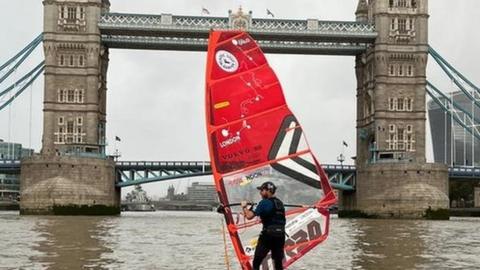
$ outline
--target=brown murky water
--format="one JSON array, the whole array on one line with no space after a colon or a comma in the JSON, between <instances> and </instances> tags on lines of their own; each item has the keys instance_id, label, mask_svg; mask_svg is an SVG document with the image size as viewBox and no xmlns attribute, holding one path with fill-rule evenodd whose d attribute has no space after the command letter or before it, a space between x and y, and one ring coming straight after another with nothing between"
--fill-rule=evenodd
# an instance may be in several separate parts
<instances>
[{"instance_id":1,"label":"brown murky water","mask_svg":"<svg viewBox=\"0 0 480 270\"><path fill-rule=\"evenodd\" d=\"M19 216L17 212L0 212L0 269L226 269L220 217L217 213L203 212L160 212L146 213L123 213L121 217L73 217ZM333 217L330 235L328 240L289 269L480 269L480 219L459 218L448 221L370 220L350 220L338 219ZM239 269L232 252L229 257L231 261L231 269Z\"/></svg>"}]
</instances>

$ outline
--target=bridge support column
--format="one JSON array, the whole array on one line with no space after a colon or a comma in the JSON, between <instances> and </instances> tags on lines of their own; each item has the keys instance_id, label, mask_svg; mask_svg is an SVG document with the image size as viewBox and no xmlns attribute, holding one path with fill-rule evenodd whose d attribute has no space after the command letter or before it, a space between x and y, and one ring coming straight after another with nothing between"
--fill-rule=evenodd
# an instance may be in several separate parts
<instances>
[{"instance_id":1,"label":"bridge support column","mask_svg":"<svg viewBox=\"0 0 480 270\"><path fill-rule=\"evenodd\" d=\"M115 187L115 161L108 159L103 159L61 156L55 157L35 156L22 161L21 168L21 190L20 213L26 214L91 215L115 215L120 213L120 189Z\"/></svg>"},{"instance_id":2,"label":"bridge support column","mask_svg":"<svg viewBox=\"0 0 480 270\"><path fill-rule=\"evenodd\" d=\"M102 45L98 23L102 12L108 12L109 0L44 0L44 44L45 64L44 115L42 145L41 155L22 161L21 176L21 202L20 206L22 214L118 214L120 206L120 191L115 188L114 161L105 158L106 100L106 79L108 63L108 49Z\"/></svg>"},{"instance_id":3,"label":"bridge support column","mask_svg":"<svg viewBox=\"0 0 480 270\"><path fill-rule=\"evenodd\" d=\"M479 207L480 209L480 187L475 187L474 190L474 207Z\"/></svg>"},{"instance_id":4,"label":"bridge support column","mask_svg":"<svg viewBox=\"0 0 480 270\"><path fill-rule=\"evenodd\" d=\"M428 56L428 0L383 1L372 1L360 0L356 14L358 21L366 21L375 24L378 36L373 46L369 47L366 52L356 57L357 95L357 163L356 192L340 196L344 203L340 208L339 216L350 214L362 216L403 218L419 218L423 217L448 218L448 174L446 165L426 163L425 152L425 132L426 112L425 108L426 90L426 68Z\"/></svg>"}]
</instances>

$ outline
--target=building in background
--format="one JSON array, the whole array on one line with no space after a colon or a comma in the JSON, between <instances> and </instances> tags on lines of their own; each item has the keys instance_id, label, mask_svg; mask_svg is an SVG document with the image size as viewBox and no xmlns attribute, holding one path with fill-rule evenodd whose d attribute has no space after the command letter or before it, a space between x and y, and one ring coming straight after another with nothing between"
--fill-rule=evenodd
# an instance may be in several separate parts
<instances>
[{"instance_id":1,"label":"building in background","mask_svg":"<svg viewBox=\"0 0 480 270\"><path fill-rule=\"evenodd\" d=\"M19 181L19 174L10 174L0 173L0 204L4 203L17 202L19 195L20 184ZM32 149L23 148L21 144L17 143L4 142L4 141L0 139L0 162L3 160L19 160L25 157L30 156L34 153Z\"/></svg>"},{"instance_id":2,"label":"building in background","mask_svg":"<svg viewBox=\"0 0 480 270\"><path fill-rule=\"evenodd\" d=\"M189 201L194 201L198 203L213 203L217 202L217 194L216 190L215 185L211 184L197 182L193 182L191 186L188 189L187 193L187 197Z\"/></svg>"},{"instance_id":3,"label":"building in background","mask_svg":"<svg viewBox=\"0 0 480 270\"><path fill-rule=\"evenodd\" d=\"M168 188L166 197L157 201L152 202L157 210L172 210L195 211L210 211L218 206L217 191L216 193L215 185L206 183L197 182L193 182L190 186L187 187L187 193L183 193L177 194L174 185L170 185Z\"/></svg>"},{"instance_id":4,"label":"building in background","mask_svg":"<svg viewBox=\"0 0 480 270\"><path fill-rule=\"evenodd\" d=\"M428 103L428 113L430 121L430 127L432 139L434 158L435 162L459 166L480 166L480 141L476 139L458 123L437 104L432 99ZM473 115L476 120L480 123L480 109L473 104L461 91L450 93L449 97L458 105L467 112Z\"/></svg>"}]
</instances>

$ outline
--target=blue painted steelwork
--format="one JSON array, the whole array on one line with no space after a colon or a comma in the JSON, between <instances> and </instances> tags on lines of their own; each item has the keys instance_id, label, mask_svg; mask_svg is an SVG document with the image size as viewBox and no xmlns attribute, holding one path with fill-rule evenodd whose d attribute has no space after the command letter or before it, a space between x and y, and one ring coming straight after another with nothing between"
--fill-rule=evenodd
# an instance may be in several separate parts
<instances>
[{"instance_id":1,"label":"blue painted steelwork","mask_svg":"<svg viewBox=\"0 0 480 270\"><path fill-rule=\"evenodd\" d=\"M477 94L480 94L480 88L475 85L468 79L450 64L437 52L431 47L429 47L429 52L430 54L434 59L442 68L445 67L452 71L447 73L452 73L459 77L462 81L466 83L472 88L476 91Z\"/></svg>"},{"instance_id":2,"label":"blue painted steelwork","mask_svg":"<svg viewBox=\"0 0 480 270\"><path fill-rule=\"evenodd\" d=\"M329 178L329 182L330 182L333 188L340 190L351 191L355 190L356 182L355 183L356 177L356 170L355 166L351 165L331 165L327 164L322 166L326 172Z\"/></svg>"},{"instance_id":3,"label":"blue painted steelwork","mask_svg":"<svg viewBox=\"0 0 480 270\"><path fill-rule=\"evenodd\" d=\"M130 162L117 162L116 171L117 169L117 186L122 187L153 182L163 181L182 178L210 175L212 174L211 169L210 162L198 162L194 161L186 162ZM354 191L355 181L355 166L343 165L325 165L323 166L327 173L332 186L337 189Z\"/></svg>"},{"instance_id":4,"label":"blue painted steelwork","mask_svg":"<svg viewBox=\"0 0 480 270\"><path fill-rule=\"evenodd\" d=\"M377 35L373 24L361 22L323 21L313 19L303 20L260 19L252 18L251 13L246 14L240 11L236 14L230 13L228 17L219 17L179 16L168 14L155 15L139 14L107 13L103 14L98 24L102 37L102 42L110 48L150 49L198 51L206 51L209 32L213 29L246 29L260 45L266 53L320 54L355 55L364 52L369 44L373 43Z\"/></svg>"},{"instance_id":5,"label":"blue painted steelwork","mask_svg":"<svg viewBox=\"0 0 480 270\"><path fill-rule=\"evenodd\" d=\"M116 163L117 183L117 187L123 187L140 184L176 179L190 177L203 176L211 174L211 169L210 162L186 161L179 162L159 161L161 162L135 161L124 161Z\"/></svg>"},{"instance_id":6,"label":"blue painted steelwork","mask_svg":"<svg viewBox=\"0 0 480 270\"><path fill-rule=\"evenodd\" d=\"M36 80L43 71L45 67L45 61L42 61L41 63L20 79L9 87L1 92L0 93L0 97L17 88L20 87L8 100L4 101L0 100L0 111L11 103L20 95Z\"/></svg>"},{"instance_id":7,"label":"blue painted steelwork","mask_svg":"<svg viewBox=\"0 0 480 270\"><path fill-rule=\"evenodd\" d=\"M472 181L470 180L480 181L480 167L476 167L456 166L452 166L454 167L449 167L449 178L450 180L465 181Z\"/></svg>"},{"instance_id":8,"label":"blue painted steelwork","mask_svg":"<svg viewBox=\"0 0 480 270\"><path fill-rule=\"evenodd\" d=\"M116 161L117 181L117 187L124 187L138 184L142 184L191 177L210 175L211 171L210 162L194 161L182 161L178 162L174 161L157 162L141 161ZM352 165L332 165L328 164L323 166L329 177L331 183L334 188L341 190L354 190L355 186L356 167ZM480 167L453 166L448 168L450 180L469 180L480 181ZM9 173L20 174L20 170L21 160L0 160L0 173Z\"/></svg>"},{"instance_id":9,"label":"blue painted steelwork","mask_svg":"<svg viewBox=\"0 0 480 270\"><path fill-rule=\"evenodd\" d=\"M5 174L3 173L10 174L20 174L20 169L21 161L19 160L1 160L0 158L0 174Z\"/></svg>"},{"instance_id":10,"label":"blue painted steelwork","mask_svg":"<svg viewBox=\"0 0 480 270\"><path fill-rule=\"evenodd\" d=\"M480 97L480 89L476 86L458 71L443 58L436 52L433 48L429 47L429 52L432 57L437 63L445 73L465 95L468 99L474 103L480 109L480 103L478 100ZM463 82L472 88L471 92L466 89ZM476 98L475 96L476 93Z\"/></svg>"},{"instance_id":11,"label":"blue painted steelwork","mask_svg":"<svg viewBox=\"0 0 480 270\"><path fill-rule=\"evenodd\" d=\"M9 66L14 63L13 67L9 68L5 74L1 77L0 78L0 83L1 83L13 73L24 61L43 40L43 34L41 34L38 36L30 43L18 53L4 64L0 67L0 71L1 71Z\"/></svg>"},{"instance_id":12,"label":"blue painted steelwork","mask_svg":"<svg viewBox=\"0 0 480 270\"><path fill-rule=\"evenodd\" d=\"M427 81L426 92L439 107L450 116L461 126L468 132L476 138L480 140L480 133L476 127L480 123L475 119L473 118L472 114L465 110L459 105L450 99L431 83Z\"/></svg>"}]
</instances>

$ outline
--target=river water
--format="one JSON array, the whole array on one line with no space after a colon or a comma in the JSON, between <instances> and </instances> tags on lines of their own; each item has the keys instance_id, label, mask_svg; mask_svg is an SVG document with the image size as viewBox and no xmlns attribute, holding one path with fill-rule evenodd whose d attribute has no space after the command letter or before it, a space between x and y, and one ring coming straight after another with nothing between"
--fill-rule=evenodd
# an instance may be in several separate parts
<instances>
[{"instance_id":1,"label":"river water","mask_svg":"<svg viewBox=\"0 0 480 270\"><path fill-rule=\"evenodd\" d=\"M30 216L19 216L17 212L0 212L0 269L227 269L224 248L220 215L212 212L159 212L124 213L119 217ZM391 220L359 220L339 219L333 215L329 239L288 269L480 269L480 219L468 218L455 218L449 221ZM230 249L229 259L232 269L239 269L234 256Z\"/></svg>"}]
</instances>

